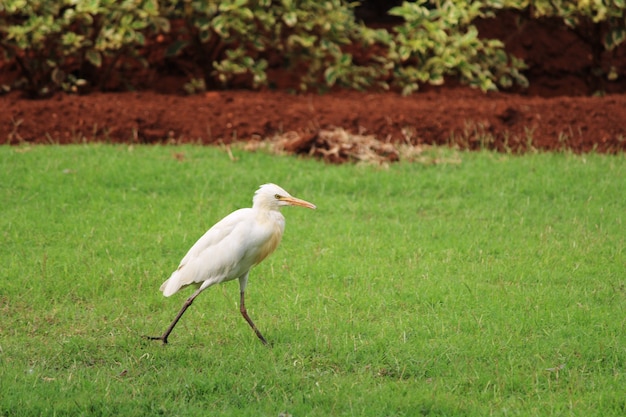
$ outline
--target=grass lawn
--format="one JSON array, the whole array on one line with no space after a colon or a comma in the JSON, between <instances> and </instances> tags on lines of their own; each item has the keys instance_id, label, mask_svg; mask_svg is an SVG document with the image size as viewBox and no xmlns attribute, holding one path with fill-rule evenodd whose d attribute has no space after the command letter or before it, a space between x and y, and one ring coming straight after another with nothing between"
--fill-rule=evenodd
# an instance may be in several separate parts
<instances>
[{"instance_id":1,"label":"grass lawn","mask_svg":"<svg viewBox=\"0 0 626 417\"><path fill-rule=\"evenodd\" d=\"M429 151L426 163L396 164L387 169L370 166L333 166L315 161L234 150L235 161L217 147L72 146L0 147L0 416L74 415L131 416L417 416L622 416L626 414L626 156L543 154L517 156L487 153L460 153L441 149ZM317 211L286 207L287 228L279 250L251 272L246 301L249 313L272 347L263 346L239 314L236 280L204 291L183 317L166 346L141 338L162 333L191 292L191 288L165 299L158 290L192 244L218 220L235 209L250 206L254 191L265 182L276 182L296 196L317 204Z\"/></svg>"}]
</instances>

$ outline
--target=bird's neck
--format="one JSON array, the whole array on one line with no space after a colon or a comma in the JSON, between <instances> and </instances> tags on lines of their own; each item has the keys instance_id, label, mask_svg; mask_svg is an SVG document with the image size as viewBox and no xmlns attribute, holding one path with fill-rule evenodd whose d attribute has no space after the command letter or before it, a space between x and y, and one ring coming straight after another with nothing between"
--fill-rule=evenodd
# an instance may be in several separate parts
<instances>
[{"instance_id":1,"label":"bird's neck","mask_svg":"<svg viewBox=\"0 0 626 417\"><path fill-rule=\"evenodd\" d=\"M263 207L258 208L254 208L256 212L256 216L259 221L275 221L278 219L283 219L284 217L278 209L270 209Z\"/></svg>"}]
</instances>

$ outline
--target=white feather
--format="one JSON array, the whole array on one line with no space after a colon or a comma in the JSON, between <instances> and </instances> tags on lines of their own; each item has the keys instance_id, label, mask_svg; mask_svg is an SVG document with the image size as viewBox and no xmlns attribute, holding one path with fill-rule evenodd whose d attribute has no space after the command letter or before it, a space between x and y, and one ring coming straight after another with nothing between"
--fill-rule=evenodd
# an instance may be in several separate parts
<instances>
[{"instance_id":1,"label":"white feather","mask_svg":"<svg viewBox=\"0 0 626 417\"><path fill-rule=\"evenodd\" d=\"M164 296L170 296L182 288L191 285L207 287L222 282L238 278L248 272L251 267L260 261L259 257L264 243L271 239L272 235L277 234L279 241L284 229L284 218L278 211L270 212L260 211L253 208L243 208L232 213L217 223L198 240L187 253L169 279L162 284L160 288Z\"/></svg>"}]
</instances>

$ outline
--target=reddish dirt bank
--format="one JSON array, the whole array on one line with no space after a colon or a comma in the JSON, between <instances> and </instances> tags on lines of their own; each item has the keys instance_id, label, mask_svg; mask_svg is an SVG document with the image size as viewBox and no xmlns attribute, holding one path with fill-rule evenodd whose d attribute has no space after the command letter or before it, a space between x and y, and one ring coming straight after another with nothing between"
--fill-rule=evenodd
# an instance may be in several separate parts
<instances>
[{"instance_id":1,"label":"reddish dirt bank","mask_svg":"<svg viewBox=\"0 0 626 417\"><path fill-rule=\"evenodd\" d=\"M127 93L95 93L83 96L58 95L46 100L26 100L16 93L0 97L0 142L15 144L21 142L50 143L66 143L90 141L153 143L174 142L226 143L292 131L303 133L334 127L341 127L351 132L374 135L381 141L408 142L415 144L444 144L455 143L466 148L486 147L501 150L524 150L531 146L538 149L550 150L567 148L580 153L594 149L600 152L616 152L626 150L626 95L611 95L604 97L559 97L547 98L498 93L486 94L466 88L445 88L403 97L393 93L372 93L338 92L322 95L293 95L282 92L225 91L193 96L184 96L149 92Z\"/></svg>"}]
</instances>

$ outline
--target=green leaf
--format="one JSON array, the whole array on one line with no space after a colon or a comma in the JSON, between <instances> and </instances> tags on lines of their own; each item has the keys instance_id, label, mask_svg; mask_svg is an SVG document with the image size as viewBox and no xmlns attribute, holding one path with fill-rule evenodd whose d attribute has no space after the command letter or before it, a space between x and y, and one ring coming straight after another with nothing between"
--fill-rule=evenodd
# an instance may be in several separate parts
<instances>
[{"instance_id":1,"label":"green leaf","mask_svg":"<svg viewBox=\"0 0 626 417\"><path fill-rule=\"evenodd\" d=\"M317 38L315 35L307 36L290 35L288 39L288 43L291 44L298 44L303 47L305 48L309 48L313 46Z\"/></svg>"},{"instance_id":2,"label":"green leaf","mask_svg":"<svg viewBox=\"0 0 626 417\"><path fill-rule=\"evenodd\" d=\"M85 57L90 63L96 67L101 67L102 63L102 56L100 52L93 49L88 49L85 54Z\"/></svg>"},{"instance_id":3,"label":"green leaf","mask_svg":"<svg viewBox=\"0 0 626 417\"><path fill-rule=\"evenodd\" d=\"M224 38L228 37L228 28L227 24L226 19L224 15L220 15L213 19L212 26L212 28L218 36Z\"/></svg>"},{"instance_id":4,"label":"green leaf","mask_svg":"<svg viewBox=\"0 0 626 417\"><path fill-rule=\"evenodd\" d=\"M611 50L618 46L622 44L626 38L626 29L622 27L616 27L606 33L604 40L604 45L607 50Z\"/></svg>"},{"instance_id":5,"label":"green leaf","mask_svg":"<svg viewBox=\"0 0 626 417\"><path fill-rule=\"evenodd\" d=\"M334 67L328 67L324 72L324 78L326 82L327 85L332 86L336 83L338 76L338 70Z\"/></svg>"},{"instance_id":6,"label":"green leaf","mask_svg":"<svg viewBox=\"0 0 626 417\"><path fill-rule=\"evenodd\" d=\"M168 57L172 57L176 56L184 49L189 45L189 41L183 40L176 40L167 47L165 51L165 56Z\"/></svg>"},{"instance_id":7,"label":"green leaf","mask_svg":"<svg viewBox=\"0 0 626 417\"><path fill-rule=\"evenodd\" d=\"M289 27L293 27L297 24L298 20L297 14L294 12L288 12L283 15L283 20L285 24Z\"/></svg>"},{"instance_id":8,"label":"green leaf","mask_svg":"<svg viewBox=\"0 0 626 417\"><path fill-rule=\"evenodd\" d=\"M407 83L402 89L401 95L407 96L411 94L415 91L417 91L419 87L417 83Z\"/></svg>"},{"instance_id":9,"label":"green leaf","mask_svg":"<svg viewBox=\"0 0 626 417\"><path fill-rule=\"evenodd\" d=\"M442 74L438 73L435 73L430 75L429 83L432 85L436 85L436 86L445 84L444 83L444 78Z\"/></svg>"},{"instance_id":10,"label":"green leaf","mask_svg":"<svg viewBox=\"0 0 626 417\"><path fill-rule=\"evenodd\" d=\"M152 20L158 32L160 32L169 33L171 29L170 20L164 17L158 17Z\"/></svg>"},{"instance_id":11,"label":"green leaf","mask_svg":"<svg viewBox=\"0 0 626 417\"><path fill-rule=\"evenodd\" d=\"M248 4L248 0L233 0L232 3L228 1L224 1L220 2L219 7L219 11L222 12L228 12L242 7Z\"/></svg>"}]
</instances>

